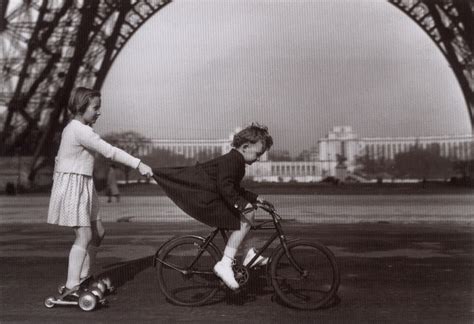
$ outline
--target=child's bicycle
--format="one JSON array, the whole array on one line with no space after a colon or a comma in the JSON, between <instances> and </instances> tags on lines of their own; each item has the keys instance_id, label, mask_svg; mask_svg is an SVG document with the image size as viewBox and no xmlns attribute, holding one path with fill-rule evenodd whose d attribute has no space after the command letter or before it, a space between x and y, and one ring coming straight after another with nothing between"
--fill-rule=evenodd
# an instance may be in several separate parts
<instances>
[{"instance_id":1,"label":"child's bicycle","mask_svg":"<svg viewBox=\"0 0 474 324\"><path fill-rule=\"evenodd\" d=\"M265 211L271 216L272 220L261 222L251 228L256 230L272 229L276 230L247 265L234 265L235 277L241 288L248 282L251 269L258 258L270 245L277 237L281 243L273 252L266 266L266 274L278 297L288 306L300 309L316 309L326 306L335 297L340 281L340 275L334 254L322 244L314 241L296 240L289 241L282 230L281 217L270 203L257 203L257 207ZM221 287L225 286L213 272L213 266L222 258L222 251L212 242L219 231L227 243L227 236L225 230L215 229L205 238L200 236L188 235L174 238L164 243L155 254L154 265L157 270L158 279L160 288L169 301L177 305L186 306L198 306L210 302ZM273 226L265 226L273 222Z\"/></svg>"}]
</instances>

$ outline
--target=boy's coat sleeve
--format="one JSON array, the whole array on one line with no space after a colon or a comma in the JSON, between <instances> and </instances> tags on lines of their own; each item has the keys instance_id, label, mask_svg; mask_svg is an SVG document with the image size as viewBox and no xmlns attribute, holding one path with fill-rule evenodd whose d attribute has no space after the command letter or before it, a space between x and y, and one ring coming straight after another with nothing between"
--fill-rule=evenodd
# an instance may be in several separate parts
<instances>
[{"instance_id":1,"label":"boy's coat sleeve","mask_svg":"<svg viewBox=\"0 0 474 324\"><path fill-rule=\"evenodd\" d=\"M225 159L217 164L217 189L219 193L229 206L232 206L240 211L243 211L248 203L252 203L256 201L256 195L240 187L240 182L245 173L245 164L239 163L239 161L234 159Z\"/></svg>"}]
</instances>

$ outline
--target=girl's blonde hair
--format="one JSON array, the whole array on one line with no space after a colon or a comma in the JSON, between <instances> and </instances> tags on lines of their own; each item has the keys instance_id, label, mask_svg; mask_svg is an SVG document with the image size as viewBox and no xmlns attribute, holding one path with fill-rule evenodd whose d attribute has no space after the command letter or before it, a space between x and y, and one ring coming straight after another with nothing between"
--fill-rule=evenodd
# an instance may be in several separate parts
<instances>
[{"instance_id":1,"label":"girl's blonde hair","mask_svg":"<svg viewBox=\"0 0 474 324\"><path fill-rule=\"evenodd\" d=\"M74 115L82 115L85 111L90 103L92 98L98 97L98 98L102 97L99 91L83 87L78 87L72 90L68 104L68 110Z\"/></svg>"}]
</instances>

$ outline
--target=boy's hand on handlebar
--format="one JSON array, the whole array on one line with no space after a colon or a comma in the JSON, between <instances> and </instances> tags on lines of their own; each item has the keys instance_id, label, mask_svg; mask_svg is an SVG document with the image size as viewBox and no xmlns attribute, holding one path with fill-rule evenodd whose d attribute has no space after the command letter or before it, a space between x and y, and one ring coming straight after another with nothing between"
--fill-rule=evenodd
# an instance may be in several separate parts
<instances>
[{"instance_id":1,"label":"boy's hand on handlebar","mask_svg":"<svg viewBox=\"0 0 474 324\"><path fill-rule=\"evenodd\" d=\"M264 199L259 197L258 199L257 197L257 202L268 207L273 210L275 210L275 208L273 204L268 201L264 200Z\"/></svg>"},{"instance_id":2,"label":"boy's hand on handlebar","mask_svg":"<svg viewBox=\"0 0 474 324\"><path fill-rule=\"evenodd\" d=\"M252 204L248 203L243 213L242 214L245 219L249 222L251 226L254 226L255 224L255 210Z\"/></svg>"},{"instance_id":3,"label":"boy's hand on handlebar","mask_svg":"<svg viewBox=\"0 0 474 324\"><path fill-rule=\"evenodd\" d=\"M142 162L140 162L138 168L139 173L143 176L146 176L148 178L152 176L153 175L153 171L152 171L151 167L150 167Z\"/></svg>"}]
</instances>

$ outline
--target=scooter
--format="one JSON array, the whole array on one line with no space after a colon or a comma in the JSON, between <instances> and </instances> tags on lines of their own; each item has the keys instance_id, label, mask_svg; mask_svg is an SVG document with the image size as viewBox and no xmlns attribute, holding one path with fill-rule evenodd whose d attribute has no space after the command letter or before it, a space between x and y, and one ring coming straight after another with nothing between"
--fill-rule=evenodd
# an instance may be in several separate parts
<instances>
[{"instance_id":1,"label":"scooter","mask_svg":"<svg viewBox=\"0 0 474 324\"><path fill-rule=\"evenodd\" d=\"M107 301L104 297L106 293L110 293L114 291L111 280L107 277L96 280L92 277L90 277L81 282L79 289L74 295L70 294L64 295L66 289L64 285L58 287L59 296L51 296L46 298L44 304L47 308L51 308L57 305L78 305L83 311L92 311L99 305L105 305Z\"/></svg>"}]
</instances>

